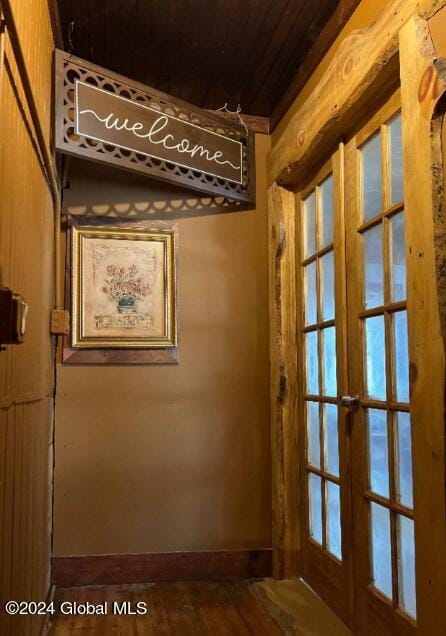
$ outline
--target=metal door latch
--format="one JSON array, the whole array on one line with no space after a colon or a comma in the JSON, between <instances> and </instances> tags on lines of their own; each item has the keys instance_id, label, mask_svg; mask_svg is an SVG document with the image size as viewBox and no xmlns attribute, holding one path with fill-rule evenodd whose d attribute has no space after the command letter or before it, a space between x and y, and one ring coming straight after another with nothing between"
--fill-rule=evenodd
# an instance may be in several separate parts
<instances>
[{"instance_id":1,"label":"metal door latch","mask_svg":"<svg viewBox=\"0 0 446 636\"><path fill-rule=\"evenodd\" d=\"M352 412L356 411L359 407L360 401L359 396L342 396L339 400L340 405L344 406Z\"/></svg>"}]
</instances>

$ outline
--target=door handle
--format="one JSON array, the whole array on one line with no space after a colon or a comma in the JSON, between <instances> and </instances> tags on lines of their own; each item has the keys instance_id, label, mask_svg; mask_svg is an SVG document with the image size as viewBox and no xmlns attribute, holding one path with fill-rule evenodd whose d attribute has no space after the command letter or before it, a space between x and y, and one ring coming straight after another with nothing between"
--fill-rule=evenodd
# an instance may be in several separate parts
<instances>
[{"instance_id":1,"label":"door handle","mask_svg":"<svg viewBox=\"0 0 446 636\"><path fill-rule=\"evenodd\" d=\"M343 406L348 409L352 412L356 411L359 407L360 401L358 394L357 396L341 396L339 400L340 405Z\"/></svg>"}]
</instances>

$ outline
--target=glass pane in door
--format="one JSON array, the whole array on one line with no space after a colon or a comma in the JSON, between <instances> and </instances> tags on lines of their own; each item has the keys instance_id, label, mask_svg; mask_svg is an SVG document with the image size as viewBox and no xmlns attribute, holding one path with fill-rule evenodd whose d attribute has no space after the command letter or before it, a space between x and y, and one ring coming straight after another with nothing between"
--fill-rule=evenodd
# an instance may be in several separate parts
<instances>
[{"instance_id":1,"label":"glass pane in door","mask_svg":"<svg viewBox=\"0 0 446 636\"><path fill-rule=\"evenodd\" d=\"M391 541L390 518L390 513L387 508L375 503L371 503L371 541L372 563L372 580L375 587L383 594L390 598L392 597L392 568L388 566L391 562Z\"/></svg>"},{"instance_id":2,"label":"glass pane in door","mask_svg":"<svg viewBox=\"0 0 446 636\"><path fill-rule=\"evenodd\" d=\"M336 331L335 327L325 328L321 333L321 335L323 346L323 391L325 395L335 397L337 394L337 373L336 350Z\"/></svg>"},{"instance_id":3,"label":"glass pane in door","mask_svg":"<svg viewBox=\"0 0 446 636\"><path fill-rule=\"evenodd\" d=\"M368 397L379 400L386 400L386 366L385 327L384 316L374 316L364 320L365 332L366 370L366 384Z\"/></svg>"},{"instance_id":4,"label":"glass pane in door","mask_svg":"<svg viewBox=\"0 0 446 636\"><path fill-rule=\"evenodd\" d=\"M323 405L323 428L324 450L324 461L327 472L334 476L339 477L339 444L338 421L338 409L337 405L328 403Z\"/></svg>"},{"instance_id":5,"label":"glass pane in door","mask_svg":"<svg viewBox=\"0 0 446 636\"><path fill-rule=\"evenodd\" d=\"M395 443L396 489L396 498L398 502L409 509L413 508L412 462L411 426L409 412L398 412L393 416L397 419L394 424L395 436Z\"/></svg>"},{"instance_id":6,"label":"glass pane in door","mask_svg":"<svg viewBox=\"0 0 446 636\"><path fill-rule=\"evenodd\" d=\"M314 254L316 247L316 199L314 191L309 196L304 203L303 226L304 230L303 245L304 256L305 258Z\"/></svg>"},{"instance_id":7,"label":"glass pane in door","mask_svg":"<svg viewBox=\"0 0 446 636\"><path fill-rule=\"evenodd\" d=\"M309 473L309 493L310 515L310 536L313 540L322 545L322 511L321 478L313 473Z\"/></svg>"},{"instance_id":8,"label":"glass pane in door","mask_svg":"<svg viewBox=\"0 0 446 636\"><path fill-rule=\"evenodd\" d=\"M304 268L305 294L307 301L305 305L305 324L309 325L317 323L317 297L316 274L316 262L314 261Z\"/></svg>"},{"instance_id":9,"label":"glass pane in door","mask_svg":"<svg viewBox=\"0 0 446 636\"><path fill-rule=\"evenodd\" d=\"M327 528L327 549L332 555L341 560L341 522L340 499L340 486L327 480L326 485L327 493L326 491Z\"/></svg>"},{"instance_id":10,"label":"glass pane in door","mask_svg":"<svg viewBox=\"0 0 446 636\"><path fill-rule=\"evenodd\" d=\"M319 248L321 249L328 246L333 243L333 218L334 214L333 197L334 192L333 189L333 176L331 175L319 186L321 199L320 206L320 221L319 219L320 226L319 230L320 242Z\"/></svg>"},{"instance_id":11,"label":"glass pane in door","mask_svg":"<svg viewBox=\"0 0 446 636\"><path fill-rule=\"evenodd\" d=\"M307 456L308 463L317 468L320 468L320 429L319 406L319 402L307 402L307 450L308 458Z\"/></svg>"},{"instance_id":12,"label":"glass pane in door","mask_svg":"<svg viewBox=\"0 0 446 636\"><path fill-rule=\"evenodd\" d=\"M388 449L387 412L384 410L372 409L368 409L368 418L369 458L369 484L371 491L386 498L389 498L389 472Z\"/></svg>"},{"instance_id":13,"label":"glass pane in door","mask_svg":"<svg viewBox=\"0 0 446 636\"><path fill-rule=\"evenodd\" d=\"M362 160L362 206L363 218L368 219L373 217L381 212L382 204L382 171L381 148L381 134L377 133L368 141L363 145L360 152L360 156Z\"/></svg>"},{"instance_id":14,"label":"glass pane in door","mask_svg":"<svg viewBox=\"0 0 446 636\"><path fill-rule=\"evenodd\" d=\"M318 343L318 335L317 331L313 331L306 334L306 378L307 392L308 394L317 395L319 392L319 366Z\"/></svg>"},{"instance_id":15,"label":"glass pane in door","mask_svg":"<svg viewBox=\"0 0 446 636\"><path fill-rule=\"evenodd\" d=\"M382 224L378 224L364 233L364 254L365 294L365 307L370 308L383 305L384 299L384 284L383 251Z\"/></svg>"},{"instance_id":16,"label":"glass pane in door","mask_svg":"<svg viewBox=\"0 0 446 636\"><path fill-rule=\"evenodd\" d=\"M416 617L415 569L414 520L398 514L398 544L400 557L399 562L399 578L400 582L399 595L399 604L408 614L414 618Z\"/></svg>"},{"instance_id":17,"label":"glass pane in door","mask_svg":"<svg viewBox=\"0 0 446 636\"><path fill-rule=\"evenodd\" d=\"M394 377L394 393L396 401L401 402L409 402L409 364L408 343L407 320L407 311L395 312L393 316L393 334L394 350L393 355Z\"/></svg>"},{"instance_id":18,"label":"glass pane in door","mask_svg":"<svg viewBox=\"0 0 446 636\"><path fill-rule=\"evenodd\" d=\"M320 258L321 277L322 311L322 321L334 320L335 316L335 297L334 274L334 255L332 251Z\"/></svg>"},{"instance_id":19,"label":"glass pane in door","mask_svg":"<svg viewBox=\"0 0 446 636\"><path fill-rule=\"evenodd\" d=\"M406 298L406 270L405 247L404 220L403 212L400 212L391 217L390 222L391 246L391 292L392 296L391 300L394 302L404 301Z\"/></svg>"},{"instance_id":20,"label":"glass pane in door","mask_svg":"<svg viewBox=\"0 0 446 636\"><path fill-rule=\"evenodd\" d=\"M388 123L389 135L389 146L391 179L390 182L390 201L391 205L398 203L403 200L403 164L402 160L403 156L402 141L401 114L398 115Z\"/></svg>"}]
</instances>

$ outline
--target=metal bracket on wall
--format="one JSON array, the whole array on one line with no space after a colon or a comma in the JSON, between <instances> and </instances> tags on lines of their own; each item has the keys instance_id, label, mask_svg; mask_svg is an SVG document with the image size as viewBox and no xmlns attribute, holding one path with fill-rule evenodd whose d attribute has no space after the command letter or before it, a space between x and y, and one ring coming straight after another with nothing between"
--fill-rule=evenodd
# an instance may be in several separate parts
<instances>
[{"instance_id":1,"label":"metal bracket on wall","mask_svg":"<svg viewBox=\"0 0 446 636\"><path fill-rule=\"evenodd\" d=\"M70 323L70 316L68 310L55 308L51 312L51 322L50 331L52 335L66 335L69 333Z\"/></svg>"}]
</instances>

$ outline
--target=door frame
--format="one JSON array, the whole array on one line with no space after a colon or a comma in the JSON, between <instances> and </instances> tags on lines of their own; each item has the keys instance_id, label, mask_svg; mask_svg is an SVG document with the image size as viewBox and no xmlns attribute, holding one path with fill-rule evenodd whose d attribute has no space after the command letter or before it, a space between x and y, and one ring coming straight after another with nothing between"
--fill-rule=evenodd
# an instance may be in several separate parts
<instances>
[{"instance_id":1,"label":"door frame","mask_svg":"<svg viewBox=\"0 0 446 636\"><path fill-rule=\"evenodd\" d=\"M441 254L445 233L441 218L444 177L440 141L446 91L446 42L432 40L428 20L440 11L446 16L445 2L436 0L394 0L376 22L358 36L354 34L344 40L318 86L293 117L270 154L269 193L270 278L272 445L273 463L273 569L275 578L298 577L301 573L301 556L299 500L296 484L299 448L303 440L298 436L296 388L300 380L296 363L296 332L294 328L297 303L295 288L295 202L292 192L302 187L306 177L340 137L347 135L360 120L367 108L372 112L371 96L380 94L401 79L401 91L404 158L408 290L409 340L413 434L413 453L417 600L417 633L434 634L446 606L446 594L441 573L446 571L445 474L445 360L446 314L442 271L444 264Z\"/></svg>"}]
</instances>

